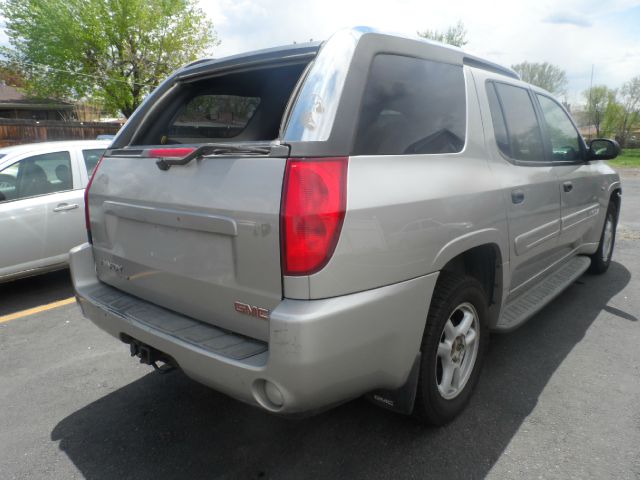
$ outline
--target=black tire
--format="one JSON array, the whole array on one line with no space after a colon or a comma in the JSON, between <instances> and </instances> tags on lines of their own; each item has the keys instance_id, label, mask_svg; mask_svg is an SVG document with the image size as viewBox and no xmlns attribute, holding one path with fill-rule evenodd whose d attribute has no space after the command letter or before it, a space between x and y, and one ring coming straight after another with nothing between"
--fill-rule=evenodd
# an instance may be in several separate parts
<instances>
[{"instance_id":1,"label":"black tire","mask_svg":"<svg viewBox=\"0 0 640 480\"><path fill-rule=\"evenodd\" d=\"M434 425L442 425L452 420L464 409L470 398L479 377L489 337L487 322L487 298L481 285L475 278L447 272L441 272L431 303L421 347L421 367L413 415L422 422ZM441 391L445 383L443 365L445 360L439 357L438 350L441 342L446 342L445 324L452 318L452 324L458 328L462 322L455 324L455 317L470 310L470 304L477 314L476 329L478 344L474 355L469 354L468 361L475 361L468 368L469 373L462 376L468 378L462 384L453 398L446 398ZM471 350L464 346L460 368ZM461 358L457 356L454 363L448 365L453 365ZM457 307L462 307L467 310L462 310Z\"/></svg>"},{"instance_id":2,"label":"black tire","mask_svg":"<svg viewBox=\"0 0 640 480\"><path fill-rule=\"evenodd\" d=\"M614 202L610 202L607 211L603 228L597 250L594 254L590 256L591 260L591 264L589 268L589 273L602 274L606 272L610 265L615 243L618 214L617 207ZM612 229L611 234L611 239L610 243L605 240L605 235L610 221Z\"/></svg>"}]
</instances>

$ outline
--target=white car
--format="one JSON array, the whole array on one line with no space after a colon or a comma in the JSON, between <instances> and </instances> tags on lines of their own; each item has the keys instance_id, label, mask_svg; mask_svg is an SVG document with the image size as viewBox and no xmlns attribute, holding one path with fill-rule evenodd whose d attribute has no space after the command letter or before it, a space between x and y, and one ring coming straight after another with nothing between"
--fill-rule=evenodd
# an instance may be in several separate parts
<instances>
[{"instance_id":1,"label":"white car","mask_svg":"<svg viewBox=\"0 0 640 480\"><path fill-rule=\"evenodd\" d=\"M84 189L92 172L110 141L88 141L47 142L14 146L0 149L0 235L2 246L0 253L0 282L6 281L67 267L69 249L87 240L84 217Z\"/></svg>"}]
</instances>

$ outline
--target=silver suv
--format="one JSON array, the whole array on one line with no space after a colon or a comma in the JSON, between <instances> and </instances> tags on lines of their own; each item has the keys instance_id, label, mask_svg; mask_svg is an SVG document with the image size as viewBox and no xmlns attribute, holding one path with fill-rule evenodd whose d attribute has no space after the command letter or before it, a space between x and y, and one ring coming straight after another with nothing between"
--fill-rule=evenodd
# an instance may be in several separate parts
<instances>
[{"instance_id":1,"label":"silver suv","mask_svg":"<svg viewBox=\"0 0 640 480\"><path fill-rule=\"evenodd\" d=\"M130 345L131 353L157 368L179 367L189 376L235 398L284 415L315 412L365 394L378 404L435 424L445 424L464 408L478 379L490 332L516 329L588 269L603 274L611 260L621 195L619 176L602 161L617 156L618 146L607 139L585 144L568 113L549 93L520 81L515 72L451 47L359 29L341 31L322 44L293 45L188 65L167 79L131 117L102 159L87 190L86 213L89 242L71 251L72 272L78 299L85 315L101 328Z\"/></svg>"}]
</instances>

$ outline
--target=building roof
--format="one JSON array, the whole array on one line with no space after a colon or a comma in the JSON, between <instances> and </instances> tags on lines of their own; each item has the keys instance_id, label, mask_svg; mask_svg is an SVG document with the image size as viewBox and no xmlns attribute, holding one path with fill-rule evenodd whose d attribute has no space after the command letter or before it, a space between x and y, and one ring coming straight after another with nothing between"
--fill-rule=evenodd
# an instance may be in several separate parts
<instances>
[{"instance_id":1,"label":"building roof","mask_svg":"<svg viewBox=\"0 0 640 480\"><path fill-rule=\"evenodd\" d=\"M57 100L45 99L29 99L15 87L8 85L3 81L0 81L0 109L8 109L41 110L47 110L52 109L59 110L64 109L68 110L73 108L73 104Z\"/></svg>"}]
</instances>

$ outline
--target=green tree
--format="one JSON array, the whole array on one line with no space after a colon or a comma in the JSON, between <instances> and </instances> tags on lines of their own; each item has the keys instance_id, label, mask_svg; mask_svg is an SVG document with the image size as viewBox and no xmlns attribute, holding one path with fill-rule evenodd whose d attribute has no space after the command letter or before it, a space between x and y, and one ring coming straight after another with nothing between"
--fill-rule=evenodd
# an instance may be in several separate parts
<instances>
[{"instance_id":1,"label":"green tree","mask_svg":"<svg viewBox=\"0 0 640 480\"><path fill-rule=\"evenodd\" d=\"M623 107L618 101L618 94L617 90L609 89L605 108L599 128L601 136L609 138L612 137L618 137L623 115Z\"/></svg>"},{"instance_id":2,"label":"green tree","mask_svg":"<svg viewBox=\"0 0 640 480\"><path fill-rule=\"evenodd\" d=\"M33 96L75 99L94 98L103 101L106 108L130 116L146 96L161 80L178 67L204 55L219 43L211 22L197 5L196 0L3 0L0 4L11 46L4 48L2 52L9 61L21 66L26 75L26 92Z\"/></svg>"},{"instance_id":3,"label":"green tree","mask_svg":"<svg viewBox=\"0 0 640 480\"><path fill-rule=\"evenodd\" d=\"M586 112L589 125L592 125L596 131L596 137L600 137L604 133L602 127L604 126L608 129L612 129L615 122L612 117L618 112L615 107L616 99L615 90L610 89L604 85L598 85L590 88L583 92L583 96L586 101ZM608 118L605 117L608 111Z\"/></svg>"},{"instance_id":4,"label":"green tree","mask_svg":"<svg viewBox=\"0 0 640 480\"><path fill-rule=\"evenodd\" d=\"M465 46L468 42L466 37L467 31L462 21L458 21L456 25L450 26L444 31L432 30L418 31L417 33L420 37L459 47Z\"/></svg>"},{"instance_id":5,"label":"green tree","mask_svg":"<svg viewBox=\"0 0 640 480\"><path fill-rule=\"evenodd\" d=\"M564 70L557 66L547 62L539 63L526 61L512 66L511 68L517 72L523 81L540 87L554 94L559 95L565 93L567 82L566 74Z\"/></svg>"},{"instance_id":6,"label":"green tree","mask_svg":"<svg viewBox=\"0 0 640 480\"><path fill-rule=\"evenodd\" d=\"M622 86L620 90L619 127L617 131L617 137L623 147L629 138L631 131L638 125L640 125L640 76L636 76Z\"/></svg>"}]
</instances>

